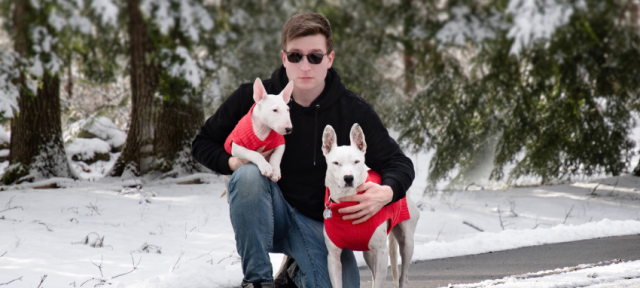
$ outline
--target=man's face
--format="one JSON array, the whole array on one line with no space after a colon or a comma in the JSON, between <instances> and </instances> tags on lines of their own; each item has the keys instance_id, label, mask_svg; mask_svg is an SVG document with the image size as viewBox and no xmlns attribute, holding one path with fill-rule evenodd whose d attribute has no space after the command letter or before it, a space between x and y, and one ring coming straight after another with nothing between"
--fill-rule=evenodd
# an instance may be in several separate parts
<instances>
[{"instance_id":1,"label":"man's face","mask_svg":"<svg viewBox=\"0 0 640 288\"><path fill-rule=\"evenodd\" d=\"M309 93L319 95L322 91L324 87L324 81L328 70L331 66L335 55L333 51L328 55L324 56L321 63L317 64L311 64L305 55L300 62L294 63L288 61L286 53L282 50L281 54L283 63L289 80L294 82L294 96ZM324 35L320 34L302 37L291 40L287 45L287 52L297 52L306 55L311 53L326 54L327 50L326 39Z\"/></svg>"}]
</instances>

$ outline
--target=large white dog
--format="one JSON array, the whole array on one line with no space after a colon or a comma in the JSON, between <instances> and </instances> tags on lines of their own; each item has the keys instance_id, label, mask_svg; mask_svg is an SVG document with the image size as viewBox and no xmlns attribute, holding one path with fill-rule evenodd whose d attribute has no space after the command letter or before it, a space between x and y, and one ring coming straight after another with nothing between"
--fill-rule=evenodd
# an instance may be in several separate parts
<instances>
[{"instance_id":1,"label":"large white dog","mask_svg":"<svg viewBox=\"0 0 640 288\"><path fill-rule=\"evenodd\" d=\"M281 177L280 164L285 147L284 136L292 132L292 126L290 118L289 108L287 104L290 100L294 85L291 80L279 95L268 94L259 78L254 81L253 96L255 103L247 114L241 119L225 141L225 149L231 155L251 162L257 165L261 173L276 183ZM221 196L227 195L229 176L224 176L225 189ZM268 162L261 153L273 150Z\"/></svg>"},{"instance_id":2,"label":"large white dog","mask_svg":"<svg viewBox=\"0 0 640 288\"><path fill-rule=\"evenodd\" d=\"M337 147L336 131L328 124L323 131L323 143L322 150L328 165L325 182L327 189L327 194L325 198L324 227L324 236L328 251L328 268L333 288L342 288L342 269L340 259L342 249L349 249L357 251L363 251L364 258L373 275L373 287L383 287L387 271L387 257L391 257L391 264L394 281L398 281L397 250L399 244L402 261L402 270L399 282L399 287L408 287L408 279L407 274L414 248L414 235L420 212L408 196L392 204L385 206L374 216L363 223L353 225L351 220L346 221L341 219L343 215L338 212L340 208L358 203L348 202L340 203L339 198L356 194L356 187L370 180L380 183L380 175L368 169L365 165L365 153L367 147L362 129L358 124L354 124L350 132L350 145ZM389 239L389 246L387 246L387 234Z\"/></svg>"}]
</instances>

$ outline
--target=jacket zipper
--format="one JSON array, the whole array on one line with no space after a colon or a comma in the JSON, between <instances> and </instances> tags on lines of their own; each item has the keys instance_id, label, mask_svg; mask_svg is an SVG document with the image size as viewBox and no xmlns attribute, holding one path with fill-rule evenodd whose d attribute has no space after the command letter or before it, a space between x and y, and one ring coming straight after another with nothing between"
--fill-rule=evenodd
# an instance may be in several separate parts
<instances>
[{"instance_id":1,"label":"jacket zipper","mask_svg":"<svg viewBox=\"0 0 640 288\"><path fill-rule=\"evenodd\" d=\"M315 120L315 126L314 151L314 167L316 164L316 157L317 151L316 152L317 145L316 147L317 141L317 121L318 111L320 107L320 105L318 104L314 107L316 107Z\"/></svg>"}]
</instances>

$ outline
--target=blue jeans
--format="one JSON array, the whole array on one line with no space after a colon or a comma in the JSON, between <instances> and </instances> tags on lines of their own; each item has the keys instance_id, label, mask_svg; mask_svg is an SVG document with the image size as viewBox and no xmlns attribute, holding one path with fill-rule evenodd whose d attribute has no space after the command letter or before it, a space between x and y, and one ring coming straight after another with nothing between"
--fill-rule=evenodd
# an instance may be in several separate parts
<instances>
[{"instance_id":1,"label":"blue jeans","mask_svg":"<svg viewBox=\"0 0 640 288\"><path fill-rule=\"evenodd\" d=\"M229 182L230 216L235 235L237 249L242 261L242 266L245 282L270 282L274 280L272 266L268 253L283 253L294 258L298 267L294 272L292 278L298 287L305 288L317 287L322 288L331 287L328 271L327 260L328 252L325 245L323 233L323 223L306 217L291 207L284 198L277 184L261 174L256 165L250 163L242 166L234 172ZM344 249L341 256L343 280L344 288L359 287L360 281L359 272L353 251Z\"/></svg>"}]
</instances>

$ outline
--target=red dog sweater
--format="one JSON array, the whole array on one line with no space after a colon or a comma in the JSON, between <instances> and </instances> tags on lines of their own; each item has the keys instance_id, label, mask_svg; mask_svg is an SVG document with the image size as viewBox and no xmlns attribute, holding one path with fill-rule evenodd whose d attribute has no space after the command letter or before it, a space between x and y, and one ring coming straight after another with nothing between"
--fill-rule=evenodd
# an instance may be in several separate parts
<instances>
[{"instance_id":1,"label":"red dog sweater","mask_svg":"<svg viewBox=\"0 0 640 288\"><path fill-rule=\"evenodd\" d=\"M342 249L348 249L356 251L369 251L368 244L376 228L380 226L385 220L391 220L387 232L388 235L392 228L399 223L411 218L407 207L406 197L389 205L385 206L376 214L365 222L356 225L352 224L353 220L343 220L342 217L348 215L339 213L338 209L355 205L359 202L347 202L335 203L330 200L330 195L329 188L326 188L325 199L325 206L331 210L332 216L324 221L324 226L327 234L331 241L338 247ZM376 172L369 170L366 182L373 182L379 184L381 183L381 176ZM357 194L362 194L362 191Z\"/></svg>"},{"instance_id":2,"label":"red dog sweater","mask_svg":"<svg viewBox=\"0 0 640 288\"><path fill-rule=\"evenodd\" d=\"M275 148L278 146L285 144L285 140L283 136L272 130L264 141L259 139L254 133L252 123L251 116L256 104L253 104L250 110L237 124L226 140L224 146L227 153L231 154L232 143L235 143L250 150L255 151L264 146L263 152L265 152Z\"/></svg>"}]
</instances>

